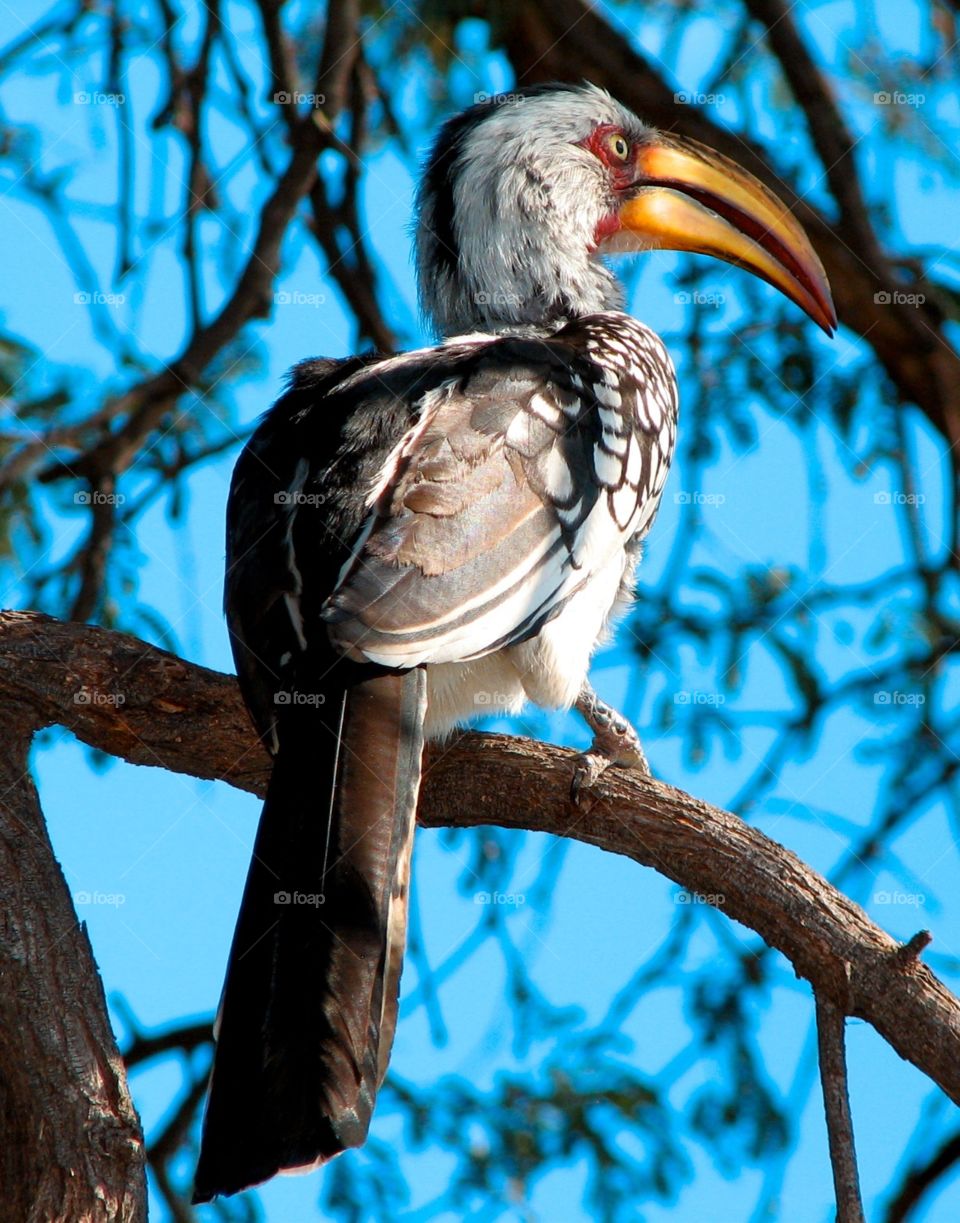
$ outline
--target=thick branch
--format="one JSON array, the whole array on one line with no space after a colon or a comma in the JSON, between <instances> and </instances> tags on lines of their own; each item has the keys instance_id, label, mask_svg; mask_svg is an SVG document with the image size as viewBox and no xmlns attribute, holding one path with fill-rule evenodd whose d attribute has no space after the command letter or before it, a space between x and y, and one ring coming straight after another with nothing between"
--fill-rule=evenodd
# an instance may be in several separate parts
<instances>
[{"instance_id":1,"label":"thick branch","mask_svg":"<svg viewBox=\"0 0 960 1223\"><path fill-rule=\"evenodd\" d=\"M2 1218L37 1223L83 1219L95 1223L136 1223L147 1218L142 1136L108 1018L106 1002L85 929L77 920L73 903L49 841L37 795L29 775L28 756L33 730L27 706L5 703L0 725L0 931L0 1197Z\"/></svg>"},{"instance_id":2,"label":"thick branch","mask_svg":"<svg viewBox=\"0 0 960 1223\"><path fill-rule=\"evenodd\" d=\"M843 1012L869 1021L892 1046L960 1104L960 1003L913 953L907 954L856 905L786 849L736 817L661 782L624 770L610 770L595 787L593 807L576 809L569 796L573 755L569 750L500 735L469 734L430 754L421 801L420 822L427 826L496 824L568 836L629 857L698 893L722 897L722 911L756 931ZM233 678L192 665L129 636L28 613L0 613L0 701L20 705L22 719L37 727L64 724L83 741L125 759L209 779L217 778L262 795L270 769L267 755L254 736Z\"/></svg>"}]
</instances>

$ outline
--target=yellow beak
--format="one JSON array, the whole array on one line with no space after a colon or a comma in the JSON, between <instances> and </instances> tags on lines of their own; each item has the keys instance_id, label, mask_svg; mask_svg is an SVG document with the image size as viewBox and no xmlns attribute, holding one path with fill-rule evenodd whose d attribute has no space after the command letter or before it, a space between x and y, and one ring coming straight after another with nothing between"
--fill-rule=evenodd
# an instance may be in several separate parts
<instances>
[{"instance_id":1,"label":"yellow beak","mask_svg":"<svg viewBox=\"0 0 960 1223\"><path fill-rule=\"evenodd\" d=\"M620 232L608 243L608 249L668 249L708 254L748 270L773 285L805 311L830 336L838 325L829 285L822 266L805 233L783 202L767 187L732 160L695 141L661 134L654 143L641 146L635 158L638 191L619 210Z\"/></svg>"}]
</instances>

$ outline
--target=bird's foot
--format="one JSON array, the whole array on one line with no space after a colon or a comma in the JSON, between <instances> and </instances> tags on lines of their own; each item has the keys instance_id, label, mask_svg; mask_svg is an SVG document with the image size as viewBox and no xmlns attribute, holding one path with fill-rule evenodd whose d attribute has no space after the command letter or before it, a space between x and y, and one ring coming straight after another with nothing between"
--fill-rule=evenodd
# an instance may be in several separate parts
<instances>
[{"instance_id":1,"label":"bird's foot","mask_svg":"<svg viewBox=\"0 0 960 1223\"><path fill-rule=\"evenodd\" d=\"M580 756L575 767L571 788L571 796L578 805L585 791L593 786L606 769L612 765L630 766L650 776L650 768L638 735L630 723L611 706L602 701L586 681L574 705L595 735L590 750Z\"/></svg>"}]
</instances>

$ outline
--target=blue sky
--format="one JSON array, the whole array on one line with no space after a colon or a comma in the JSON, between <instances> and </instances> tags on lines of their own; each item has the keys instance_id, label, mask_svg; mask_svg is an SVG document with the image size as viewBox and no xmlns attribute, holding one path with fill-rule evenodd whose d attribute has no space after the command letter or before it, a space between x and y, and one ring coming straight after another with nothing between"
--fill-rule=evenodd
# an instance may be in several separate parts
<instances>
[{"instance_id":1,"label":"blue sky","mask_svg":"<svg viewBox=\"0 0 960 1223\"><path fill-rule=\"evenodd\" d=\"M34 757L52 839L72 892L102 899L80 905L107 988L147 1029L214 1010L260 805L229 788L117 763L103 770L64 732L43 735ZM718 500L700 510L707 528L689 568L793 567L808 582L853 583L883 574L904 556L897 515L876 499L893 488L891 468L880 461L851 479L866 433L847 444L824 418L811 425L808 440L829 495L822 519L810 516L810 462L794 428L759 403L749 404L757 441L745 454L722 436L699 487ZM678 888L627 860L530 834L521 837L510 888L526 897L557 854L563 857L549 906L517 904L507 927L539 987L556 1004L580 1007L595 1023L625 980L666 939L677 912ZM899 728L890 714L848 705L830 717L809 749L790 758L773 794L750 814L760 828L827 873L843 858L851 828L867 827L885 778L883 755L862 759L862 742ZM136 543L143 556L137 596L172 623L183 655L206 666L233 670L222 617L223 511L234 452L192 475L186 519L172 528L162 500L140 522ZM0 239L5 267L4 326L34 341L52 363L86 368L90 401L121 377L95 338L90 308L76 302L77 283L46 220L14 182L4 179ZM9 119L45 118L41 167L70 170L69 198L81 211L77 230L108 293L114 254L112 115L72 99L96 82L98 68L76 67L72 91L54 64L0 92ZM503 958L489 945L472 956L439 989L448 1042L434 1046L423 1005L405 1006L392 1065L399 1076L424 1086L449 1073L483 1085L505 1068L534 1072L549 1051L541 1040L520 1060L513 1055L503 996ZM812 1007L808 988L779 960L773 997L756 1031L777 1089L797 1102L799 1143L779 1191L781 1219L804 1223L832 1218L830 1172L810 1050ZM263 367L233 392L239 424L250 424L269 405L291 363L309 355L342 355L352 350L352 326L309 246L291 238L272 317L246 333ZM938 802L895 841L896 858L865 880L857 897L895 937L929 924L941 955L960 957L954 838L946 808ZM868 1210L889 1180L930 1097L929 1085L866 1025L853 1022L848 1033L854 1114ZM744 660L745 683L724 714L750 720L734 752L712 740L705 768L692 764L683 722L644 734L655 773L720 806L731 802L772 738L756 711L780 712L792 698L768 649L759 641ZM864 89L841 90L853 124L864 133L871 197L895 192L899 228L890 238L926 248L953 243L956 193L924 151L876 135L877 112ZM390 320L405 343L421 342L408 247L414 166L389 143L365 159L364 209L380 264ZM462 880L468 849L444 849L439 832L421 832L416 857L416 900L428 961L437 969L470 937L482 912ZM627 627L593 668L598 689L648 729L677 693L719 692L718 660L686 644L638 685ZM142 270L114 289L125 297L106 314L152 366L176 353L184 331L181 274L172 244L161 241ZM682 992L673 986L652 991L627 1020L627 1057L652 1077L671 1077L692 1039ZM682 1218L747 1219L770 1168L725 1177L692 1142L687 1149L697 1174L680 1199ZM669 337L681 331L688 306L677 300L678 258L655 254L629 267L631 309ZM262 195L237 127L221 114L212 133L237 221L224 249L239 258L251 238L248 221ZM641 572L640 601L667 573L688 507L680 499L690 486L683 444ZM844 628L821 619L800 644L838 678L862 665L867 618L851 613ZM412 1185L411 1219L443 1189L449 1161L440 1153L408 1154L394 1114L380 1110L373 1134L405 1150L401 1163ZM458 102L508 83L502 62L485 55L484 28L473 22L463 33L451 79ZM927 496L922 518L934 551L943 533L943 456L928 429L911 416L908 429ZM827 67L843 65L858 23L849 5L802 6L808 35ZM548 1176L532 1193L532 1218L584 1220L582 1168ZM675 65L678 85L695 90L724 30L721 19L691 21ZM277 1180L261 1193L268 1219L316 1219L320 1177ZM743 273L715 264L702 287L726 298L708 323L716 335L740 328L747 314ZM877 6L887 54L913 56L926 38L912 5ZM132 1086L149 1134L169 1101L177 1072L166 1067L135 1076ZM588 738L576 719L532 712L522 729L576 747ZM837 341L813 340L819 370L865 361L864 349L843 332ZM776 93L761 74L753 90L753 131L777 141ZM689 945L689 974L708 973L726 939L705 922ZM664 52L667 31L625 6L616 15L650 53ZM401 95L400 112L417 150L426 144L421 102L412 83ZM824 191L803 142L782 150L816 200ZM142 118L155 103L159 83L147 65L131 87L133 112ZM137 206L147 210L162 195L159 163L145 159ZM931 1223L958 1217L960 1185L954 1184L921 1219ZM682 1109L707 1071L693 1060L670 1094ZM55 549L71 539L78 520L50 503ZM956 98L931 98L940 122L956 120ZM211 308L224 288L213 259L205 286ZM231 5L238 36L256 27L244 6ZM172 142L162 155L175 183L183 152ZM29 23L46 8L7 10L8 24ZM408 964L403 996L417 1002L417 966ZM710 372L679 362L684 389ZM715 108L734 126L742 116L732 98ZM687 587L689 605L711 609L703 587ZM677 1218L674 1208L649 1205L645 1219ZM752 946L755 937L730 924L728 936ZM919 898L894 905L877 898L892 893ZM211 221L205 240L212 246L224 233ZM761 286L756 300L772 306L774 293ZM18 603L16 584L3 602Z\"/></svg>"}]
</instances>

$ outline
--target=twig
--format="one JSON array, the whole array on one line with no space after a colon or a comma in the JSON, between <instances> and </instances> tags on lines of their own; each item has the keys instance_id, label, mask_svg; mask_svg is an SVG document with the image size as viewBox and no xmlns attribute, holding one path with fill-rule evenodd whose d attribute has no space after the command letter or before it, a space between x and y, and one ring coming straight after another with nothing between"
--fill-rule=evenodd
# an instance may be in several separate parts
<instances>
[{"instance_id":1,"label":"twig","mask_svg":"<svg viewBox=\"0 0 960 1223\"><path fill-rule=\"evenodd\" d=\"M820 1071L837 1208L837 1223L864 1223L847 1082L844 1036L845 1013L823 992L816 989L815 994Z\"/></svg>"}]
</instances>

